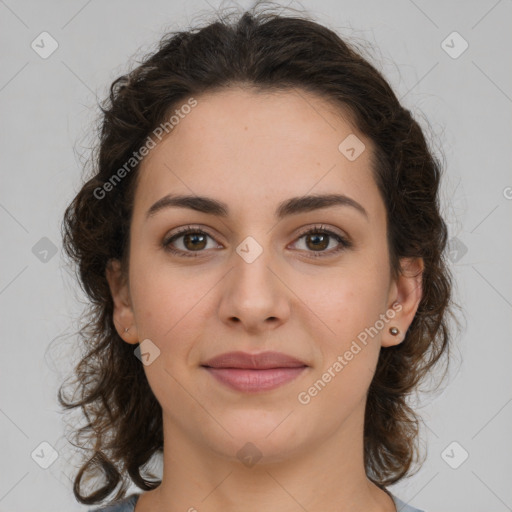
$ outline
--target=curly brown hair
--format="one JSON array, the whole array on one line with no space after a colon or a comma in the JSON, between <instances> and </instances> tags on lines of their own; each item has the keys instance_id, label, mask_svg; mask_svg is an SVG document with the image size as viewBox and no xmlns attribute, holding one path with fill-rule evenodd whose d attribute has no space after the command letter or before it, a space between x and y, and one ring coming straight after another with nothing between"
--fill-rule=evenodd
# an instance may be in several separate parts
<instances>
[{"instance_id":1,"label":"curly brown hair","mask_svg":"<svg viewBox=\"0 0 512 512\"><path fill-rule=\"evenodd\" d=\"M162 412L132 346L122 341L113 323L113 302L105 272L110 259L120 259L127 270L130 222L139 164L109 188L113 176L141 147L148 136L185 98L237 85L270 91L298 89L312 92L349 113L358 129L373 141L372 171L387 210L388 242L392 276L400 275L400 257L423 258L422 299L403 342L380 352L376 371L368 392L364 429L364 460L368 478L382 488L410 475L418 456L419 419L407 399L437 362L448 362L450 333L447 317L451 310L451 276L444 256L448 229L440 213L439 189L442 165L432 152L418 123L401 104L383 76L357 51L334 32L305 16L284 16L266 9L258 12L253 8L233 20L220 18L201 28L167 33L161 40L157 51L144 57L136 68L112 82L109 96L101 105L100 140L91 160L94 169L66 210L62 226L65 251L77 268L82 288L89 298L88 325L79 332L86 348L73 373L76 400L65 399L62 384L57 397L66 410L80 407L88 422L76 431L76 440L85 439L89 446L80 441L75 444L88 453L74 480L73 492L80 503L93 504L105 499L121 484L114 499L124 497L130 480L143 490L152 490L162 482L148 479L147 463L163 449ZM101 483L87 495L81 486L99 471ZM108 199L102 200L98 191L108 189Z\"/></svg>"}]
</instances>

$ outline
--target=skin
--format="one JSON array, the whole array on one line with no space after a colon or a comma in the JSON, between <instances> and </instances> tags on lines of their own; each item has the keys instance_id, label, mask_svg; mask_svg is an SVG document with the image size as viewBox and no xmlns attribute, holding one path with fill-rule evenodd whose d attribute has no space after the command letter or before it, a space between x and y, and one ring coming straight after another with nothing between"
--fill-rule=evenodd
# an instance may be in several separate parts
<instances>
[{"instance_id":1,"label":"skin","mask_svg":"<svg viewBox=\"0 0 512 512\"><path fill-rule=\"evenodd\" d=\"M161 354L144 369L151 387L163 410L164 444L162 485L139 498L135 511L257 512L265 510L321 512L326 510L387 512L396 511L391 497L367 479L363 462L363 426L366 394L374 374L380 350L401 343L421 301L422 260L402 260L407 272L392 280L389 263L385 206L371 172L370 159L373 144L327 102L305 91L285 91L271 94L233 88L196 97L198 105L154 148L141 164L131 224L128 280L124 279L120 263L113 259L106 272L114 302L114 323L124 341L133 345L149 338ZM258 352L273 350L292 355L310 366L298 378L276 389L250 395L223 386L199 365L213 356L235 350ZM375 323L396 302L402 309L306 406L298 402L297 395L306 390L349 348L357 335ZM280 202L299 195L343 193L365 207L367 218L351 206L334 206L275 220L274 212ZM231 215L223 218L185 208L166 208L147 219L146 211L168 193L205 195L227 203ZM194 258L167 253L161 243L178 228L189 225L207 232L211 237L187 242L183 236L173 241L174 248L199 255ZM354 246L332 253L340 244L333 237L318 249L300 230L320 224L351 240ZM349 161L337 147L350 134L356 134L367 148L355 161ZM255 239L264 252L249 264L235 250L248 235ZM264 455L253 467L245 466L236 454L249 441ZM392 337L388 327L397 326L401 334Z\"/></svg>"}]
</instances>

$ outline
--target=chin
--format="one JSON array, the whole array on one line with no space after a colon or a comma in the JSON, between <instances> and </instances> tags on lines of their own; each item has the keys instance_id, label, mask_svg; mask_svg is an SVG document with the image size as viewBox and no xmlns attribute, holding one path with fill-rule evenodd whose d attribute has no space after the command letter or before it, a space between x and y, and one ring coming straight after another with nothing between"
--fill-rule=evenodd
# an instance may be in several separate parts
<instances>
[{"instance_id":1,"label":"chin","mask_svg":"<svg viewBox=\"0 0 512 512\"><path fill-rule=\"evenodd\" d=\"M231 460L238 459L245 465L244 458L258 459L258 464L273 463L284 461L307 445L309 437L305 425L298 425L293 413L286 419L292 408L288 410L283 409L272 413L258 410L240 412L222 416L218 418L219 422L231 435L221 429L216 429L213 436L211 431L203 438L209 446L212 451L224 458Z\"/></svg>"}]
</instances>

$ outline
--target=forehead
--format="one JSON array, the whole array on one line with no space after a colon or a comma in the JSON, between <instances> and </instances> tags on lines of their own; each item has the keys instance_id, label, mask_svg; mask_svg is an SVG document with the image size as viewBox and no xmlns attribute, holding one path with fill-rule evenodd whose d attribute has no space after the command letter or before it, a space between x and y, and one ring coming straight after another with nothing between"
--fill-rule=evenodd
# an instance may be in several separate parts
<instances>
[{"instance_id":1,"label":"forehead","mask_svg":"<svg viewBox=\"0 0 512 512\"><path fill-rule=\"evenodd\" d=\"M215 197L242 209L249 204L264 206L270 199L274 204L288 197L317 193L343 193L364 204L370 215L382 215L384 206L380 198L371 169L372 142L359 132L342 109L309 92L297 89L277 92L266 92L234 88L194 97L197 103L150 152L141 163L135 207L148 207L164 195L173 192ZM348 159L345 152L347 139L361 154L355 159Z\"/></svg>"}]
</instances>

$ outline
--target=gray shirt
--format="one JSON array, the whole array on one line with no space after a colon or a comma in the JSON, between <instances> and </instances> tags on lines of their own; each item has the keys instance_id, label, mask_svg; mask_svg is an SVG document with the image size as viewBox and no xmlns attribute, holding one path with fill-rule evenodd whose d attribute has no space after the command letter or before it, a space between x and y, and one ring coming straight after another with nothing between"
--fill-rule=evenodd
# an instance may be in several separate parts
<instances>
[{"instance_id":1,"label":"gray shirt","mask_svg":"<svg viewBox=\"0 0 512 512\"><path fill-rule=\"evenodd\" d=\"M133 512L140 493L135 493L130 495L124 499L104 508L95 509L91 509L87 512ZM424 512L407 504L402 501L397 497L388 491L388 492L394 501L396 506L397 512Z\"/></svg>"}]
</instances>

